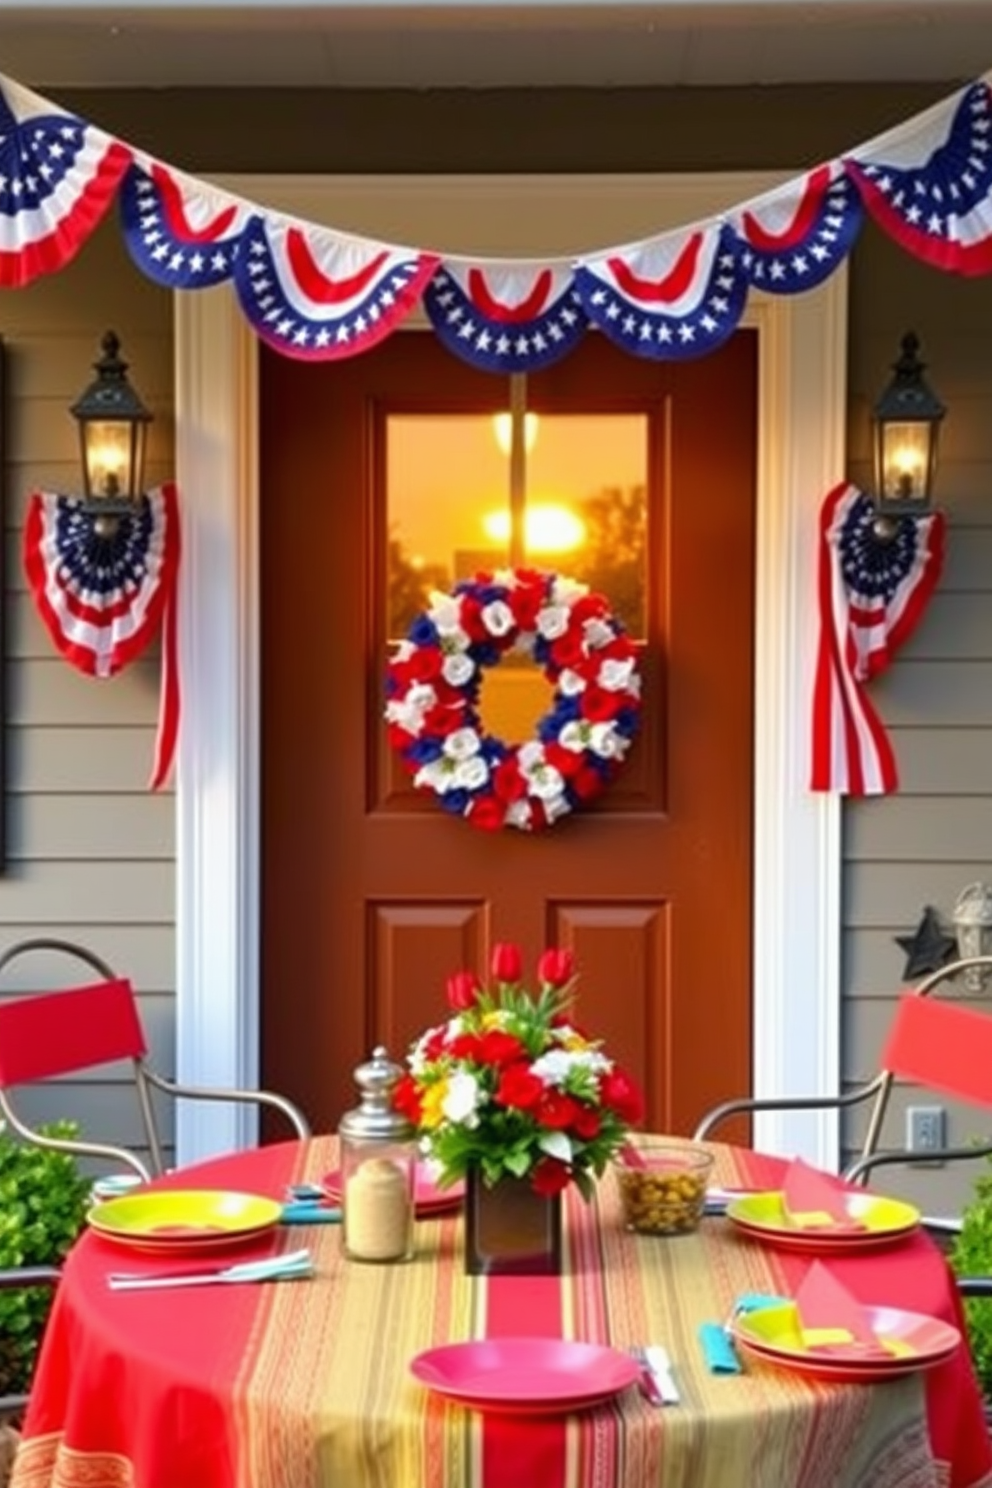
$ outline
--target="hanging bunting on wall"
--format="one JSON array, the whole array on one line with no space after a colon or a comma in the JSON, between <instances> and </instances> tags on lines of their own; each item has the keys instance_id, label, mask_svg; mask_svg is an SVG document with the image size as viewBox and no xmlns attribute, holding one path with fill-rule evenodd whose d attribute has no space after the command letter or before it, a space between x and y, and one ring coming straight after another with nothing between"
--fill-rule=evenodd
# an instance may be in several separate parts
<instances>
[{"instance_id":1,"label":"hanging bunting on wall","mask_svg":"<svg viewBox=\"0 0 992 1488\"><path fill-rule=\"evenodd\" d=\"M738 325L751 289L787 295L816 287L844 262L868 213L882 230L916 257L946 271L964 274L992 273L992 72L898 127L722 213L630 244L547 259L474 259L363 238L271 210L153 159L0 75L0 285L21 285L64 266L85 242L118 189L123 234L133 260L153 281L191 291L232 279L244 313L260 337L282 354L309 360L331 360L361 354L390 334L423 302L434 331L449 350L477 367L502 374L543 368L575 347L591 323L632 354L657 359L695 358L719 347Z\"/></svg>"},{"instance_id":2,"label":"hanging bunting on wall","mask_svg":"<svg viewBox=\"0 0 992 1488\"><path fill-rule=\"evenodd\" d=\"M112 532L100 530L107 519L88 511L80 498L36 491L30 498L24 531L23 560L29 588L40 616L57 651L77 669L94 678L110 678L140 655L161 626L162 652L159 715L150 787L158 790L168 779L178 737L180 706L176 611L176 589L180 552L180 531L177 492L172 484L165 484L140 497L135 512L115 517Z\"/></svg>"},{"instance_id":3,"label":"hanging bunting on wall","mask_svg":"<svg viewBox=\"0 0 992 1488\"><path fill-rule=\"evenodd\" d=\"M860 796L889 793L898 787L898 774L892 743L866 691L866 684L888 667L895 653L915 628L939 579L943 563L945 520L941 512L901 518L892 538L880 538L875 531L876 512L871 499L854 486L843 482L827 494L821 509L818 569L819 637L813 692L811 789Z\"/></svg>"}]
</instances>

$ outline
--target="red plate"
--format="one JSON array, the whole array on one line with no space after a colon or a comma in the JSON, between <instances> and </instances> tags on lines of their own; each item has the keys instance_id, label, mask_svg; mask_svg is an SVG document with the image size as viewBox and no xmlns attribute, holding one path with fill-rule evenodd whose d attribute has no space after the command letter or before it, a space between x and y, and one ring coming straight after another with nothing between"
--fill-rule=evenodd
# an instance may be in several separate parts
<instances>
[{"instance_id":1,"label":"red plate","mask_svg":"<svg viewBox=\"0 0 992 1488\"><path fill-rule=\"evenodd\" d=\"M810 1254L843 1255L891 1246L908 1238L916 1232L917 1226L885 1233L862 1231L838 1235L816 1230L800 1231L774 1230L764 1226L752 1226L733 1216L733 1223L740 1232L750 1238L777 1248Z\"/></svg>"},{"instance_id":2,"label":"red plate","mask_svg":"<svg viewBox=\"0 0 992 1488\"><path fill-rule=\"evenodd\" d=\"M415 1184L415 1209L418 1217L429 1217L460 1207L466 1187L463 1182L458 1182L450 1187L442 1188L435 1183L426 1165L418 1163ZM321 1185L328 1197L335 1203L341 1202L341 1180L340 1169L329 1171L320 1181Z\"/></svg>"},{"instance_id":3,"label":"red plate","mask_svg":"<svg viewBox=\"0 0 992 1488\"><path fill-rule=\"evenodd\" d=\"M410 1370L421 1383L448 1398L481 1411L509 1414L562 1414L589 1407L611 1398L640 1379L640 1367L631 1356L607 1346L543 1337L508 1337L446 1345L421 1353L410 1362Z\"/></svg>"}]
</instances>

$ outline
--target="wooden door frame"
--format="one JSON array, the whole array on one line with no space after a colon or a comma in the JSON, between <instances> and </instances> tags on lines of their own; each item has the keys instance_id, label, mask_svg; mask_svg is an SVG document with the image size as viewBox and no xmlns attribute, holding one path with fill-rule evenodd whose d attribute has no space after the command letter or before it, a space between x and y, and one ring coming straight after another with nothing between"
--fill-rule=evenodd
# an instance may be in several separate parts
<instances>
[{"instance_id":1,"label":"wooden door frame","mask_svg":"<svg viewBox=\"0 0 992 1488\"><path fill-rule=\"evenodd\" d=\"M177 1074L187 1083L257 1086L259 1066L259 600L257 538L257 343L228 286L175 296L176 471L184 502L184 556L180 576L180 655L184 714L177 778ZM810 295L751 298L743 321L759 331L759 433L755 672L753 1090L756 1095L837 1092L840 1066L840 807L838 797L807 790L810 696L816 636L814 581L819 502L845 471L847 278L843 268ZM445 177L224 177L225 188L304 218L395 241L445 245L450 252L482 252L471 233L487 234L485 252L562 254L597 243L632 241L745 201L785 180L782 173L689 176ZM177 1119L177 1161L184 1163L249 1143L256 1137L251 1112L196 1102L181 1104ZM760 1116L754 1138L764 1150L801 1154L828 1167L838 1161L839 1133L835 1113ZM542 211L550 215L538 242L494 241L500 231L520 234Z\"/></svg>"}]
</instances>

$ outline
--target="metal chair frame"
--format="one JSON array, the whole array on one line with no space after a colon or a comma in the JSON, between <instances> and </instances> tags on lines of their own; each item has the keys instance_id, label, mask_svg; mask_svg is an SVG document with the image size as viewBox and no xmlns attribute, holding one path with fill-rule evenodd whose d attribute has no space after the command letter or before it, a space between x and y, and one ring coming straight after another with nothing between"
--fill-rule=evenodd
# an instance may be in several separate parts
<instances>
[{"instance_id":1,"label":"metal chair frame","mask_svg":"<svg viewBox=\"0 0 992 1488\"><path fill-rule=\"evenodd\" d=\"M145 1057L132 1059L139 1106L151 1161L150 1169L134 1152L120 1146L77 1139L55 1138L38 1131L20 1118L12 1105L7 1089L0 1085L0 1111L12 1129L25 1140L36 1145L123 1164L145 1181L164 1172L162 1145L151 1096L152 1088L157 1089L173 1097L251 1103L279 1111L301 1139L310 1138L311 1130L306 1118L296 1105L286 1097L270 1091L184 1085L158 1074ZM87 948L62 939L43 937L20 941L0 955L0 976L17 959L30 953L43 951L61 953L82 962L100 979L111 981L118 975L103 959Z\"/></svg>"},{"instance_id":2,"label":"metal chair frame","mask_svg":"<svg viewBox=\"0 0 992 1488\"><path fill-rule=\"evenodd\" d=\"M61 1273L58 1268L50 1266L27 1266L23 1267L0 1268L0 1290L5 1291L43 1286L55 1289L61 1278ZM0 1422L13 1415L18 1415L27 1407L29 1395L17 1393L0 1396Z\"/></svg>"},{"instance_id":3,"label":"metal chair frame","mask_svg":"<svg viewBox=\"0 0 992 1488\"><path fill-rule=\"evenodd\" d=\"M696 1128L693 1139L703 1141L718 1124L734 1115L773 1110L790 1110L801 1111L852 1108L866 1101L874 1100L860 1156L845 1168L844 1176L850 1181L863 1182L874 1168L881 1165L903 1163L915 1156L904 1150L879 1153L877 1147L896 1072L882 1068L872 1079L836 1096L777 1098L739 1098L722 1103L706 1114ZM951 981L962 972L973 967L992 967L992 955L958 959L935 971L917 985L911 995L926 997L942 983ZM935 1149L926 1153L927 1162L948 1161L992 1155L992 1143L964 1148ZM990 1072L989 1102L992 1106L992 1074Z\"/></svg>"}]
</instances>

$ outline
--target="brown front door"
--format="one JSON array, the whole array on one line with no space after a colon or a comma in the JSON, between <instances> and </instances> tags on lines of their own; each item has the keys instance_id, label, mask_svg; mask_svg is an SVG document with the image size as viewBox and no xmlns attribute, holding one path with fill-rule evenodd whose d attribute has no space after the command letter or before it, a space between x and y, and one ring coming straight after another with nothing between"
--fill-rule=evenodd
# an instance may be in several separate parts
<instances>
[{"instance_id":1,"label":"brown front door","mask_svg":"<svg viewBox=\"0 0 992 1488\"><path fill-rule=\"evenodd\" d=\"M643 485L638 488L643 560L632 571L618 551L611 573L628 588L635 573L634 624L643 642L644 701L640 733L615 784L591 806L539 834L479 832L415 789L389 749L381 710L395 576L392 487L407 476L400 432L487 419L507 404L506 380L470 370L423 332L404 332L352 361L312 366L263 351L261 374L262 804L263 1082L296 1097L319 1129L332 1129L354 1098L352 1070L378 1041L399 1056L413 1035L445 1015L445 978L458 968L485 970L493 941L520 942L531 964L545 945L571 946L580 966L578 1018L639 1076L647 1092L650 1127L686 1133L710 1103L749 1090L751 1059L751 894L756 375L756 336L742 331L718 352L679 366L635 359L593 334L565 361L528 379L527 401L575 460L585 424L610 433L615 419L643 446ZM606 491L600 521L623 503ZM419 504L441 502L427 478Z\"/></svg>"}]
</instances>

